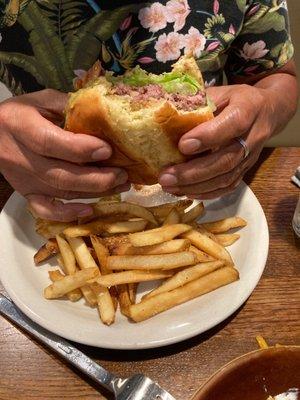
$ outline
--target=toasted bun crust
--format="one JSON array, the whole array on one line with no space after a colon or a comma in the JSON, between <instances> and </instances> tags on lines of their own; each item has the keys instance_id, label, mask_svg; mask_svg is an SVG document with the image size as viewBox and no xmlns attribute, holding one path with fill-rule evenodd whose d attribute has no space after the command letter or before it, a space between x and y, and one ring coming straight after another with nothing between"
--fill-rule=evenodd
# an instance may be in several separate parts
<instances>
[{"instance_id":1,"label":"toasted bun crust","mask_svg":"<svg viewBox=\"0 0 300 400\"><path fill-rule=\"evenodd\" d=\"M163 99L159 100L154 99L139 104L135 109L127 96L118 96L110 93L111 84L102 76L94 86L86 87L70 95L66 111L65 129L77 133L84 133L99 136L111 144L113 149L113 155L105 164L111 166L124 167L128 173L130 182L149 185L156 183L160 172L165 166L183 162L187 159L177 148L178 142L181 136L188 131L203 122L213 118L213 114L209 106L203 107L195 111L189 112L179 111L169 102ZM202 77L194 58L183 57L174 65L174 69L187 72L198 80L202 84Z\"/></svg>"}]
</instances>

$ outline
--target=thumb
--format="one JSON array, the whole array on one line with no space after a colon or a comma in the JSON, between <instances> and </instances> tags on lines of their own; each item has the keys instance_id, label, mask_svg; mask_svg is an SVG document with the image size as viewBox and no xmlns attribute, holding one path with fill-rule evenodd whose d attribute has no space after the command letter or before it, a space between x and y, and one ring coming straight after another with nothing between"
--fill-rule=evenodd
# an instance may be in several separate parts
<instances>
[{"instance_id":1,"label":"thumb","mask_svg":"<svg viewBox=\"0 0 300 400\"><path fill-rule=\"evenodd\" d=\"M85 217L93 215L93 209L90 205L82 203L65 203L48 196L31 194L26 196L28 203L28 209L34 217L39 217L44 219L56 221L67 222L76 221L80 217Z\"/></svg>"}]
</instances>

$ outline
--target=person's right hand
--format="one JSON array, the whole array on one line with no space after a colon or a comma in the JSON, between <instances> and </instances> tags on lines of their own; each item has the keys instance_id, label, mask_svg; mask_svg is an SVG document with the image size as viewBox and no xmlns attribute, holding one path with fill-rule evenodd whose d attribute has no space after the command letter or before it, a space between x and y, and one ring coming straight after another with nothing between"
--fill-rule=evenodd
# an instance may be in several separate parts
<instances>
[{"instance_id":1,"label":"person's right hand","mask_svg":"<svg viewBox=\"0 0 300 400\"><path fill-rule=\"evenodd\" d=\"M0 171L15 190L27 198L31 210L34 214L43 218L61 221L69 221L92 214L92 207L82 203L63 203L55 198L66 199L87 198L96 197L128 190L127 175L124 170L116 168L88 166L79 164L90 162L107 160L111 154L111 148L107 143L97 137L81 134L76 134L63 130L58 126L62 121L67 95L57 91L47 89L41 91L12 98L0 104Z\"/></svg>"}]
</instances>

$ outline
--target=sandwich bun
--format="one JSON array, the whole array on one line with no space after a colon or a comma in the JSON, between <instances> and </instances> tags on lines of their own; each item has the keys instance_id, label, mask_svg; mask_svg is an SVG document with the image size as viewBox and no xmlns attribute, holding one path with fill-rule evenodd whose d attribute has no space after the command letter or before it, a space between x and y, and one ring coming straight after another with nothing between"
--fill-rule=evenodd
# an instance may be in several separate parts
<instances>
[{"instance_id":1,"label":"sandwich bun","mask_svg":"<svg viewBox=\"0 0 300 400\"><path fill-rule=\"evenodd\" d=\"M83 133L98 136L112 145L113 153L110 159L105 162L106 166L123 167L127 172L131 183L151 185L157 183L160 172L166 166L184 162L187 158L178 149L178 142L183 134L200 124L213 118L213 110L209 103L191 111L184 111L175 107L174 103L163 98L150 98L145 101L133 102L131 95L116 95L112 89L113 85L105 76L101 76L93 82L89 82L86 86L71 94L65 112L65 129L77 133ZM172 72L187 73L196 80L204 92L204 86L201 73L195 60L191 57L183 56L174 64Z\"/></svg>"}]
</instances>

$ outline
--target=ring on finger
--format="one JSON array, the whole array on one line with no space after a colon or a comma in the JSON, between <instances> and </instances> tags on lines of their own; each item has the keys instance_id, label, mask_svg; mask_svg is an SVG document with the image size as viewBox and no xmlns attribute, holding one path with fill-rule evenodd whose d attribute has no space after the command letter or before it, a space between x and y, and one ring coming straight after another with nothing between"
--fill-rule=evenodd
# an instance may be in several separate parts
<instances>
[{"instance_id":1,"label":"ring on finger","mask_svg":"<svg viewBox=\"0 0 300 400\"><path fill-rule=\"evenodd\" d=\"M250 153L250 150L246 142L243 138L239 137L236 137L235 140L243 147L244 153L243 159L246 159Z\"/></svg>"}]
</instances>

